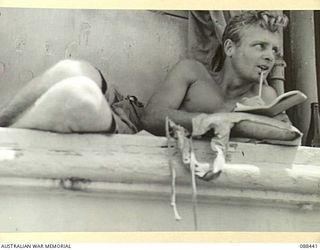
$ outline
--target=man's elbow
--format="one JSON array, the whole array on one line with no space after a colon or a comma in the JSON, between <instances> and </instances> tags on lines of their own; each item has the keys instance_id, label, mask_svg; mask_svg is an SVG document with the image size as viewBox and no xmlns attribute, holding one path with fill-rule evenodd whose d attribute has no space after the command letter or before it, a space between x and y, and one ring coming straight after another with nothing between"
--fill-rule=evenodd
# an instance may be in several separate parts
<instances>
[{"instance_id":1,"label":"man's elbow","mask_svg":"<svg viewBox=\"0 0 320 250\"><path fill-rule=\"evenodd\" d=\"M140 118L143 129L146 130L151 133L154 134L153 131L153 121L152 110L150 108L146 107L141 114L141 116Z\"/></svg>"},{"instance_id":2,"label":"man's elbow","mask_svg":"<svg viewBox=\"0 0 320 250\"><path fill-rule=\"evenodd\" d=\"M150 114L147 108L147 107L141 112L140 117L140 119L143 129L148 130L149 119Z\"/></svg>"},{"instance_id":3,"label":"man's elbow","mask_svg":"<svg viewBox=\"0 0 320 250\"><path fill-rule=\"evenodd\" d=\"M162 129L162 126L159 126L159 118L155 115L160 113L155 110L147 107L143 110L143 111L140 118L143 129L155 135L164 135L165 133L164 129Z\"/></svg>"}]
</instances>

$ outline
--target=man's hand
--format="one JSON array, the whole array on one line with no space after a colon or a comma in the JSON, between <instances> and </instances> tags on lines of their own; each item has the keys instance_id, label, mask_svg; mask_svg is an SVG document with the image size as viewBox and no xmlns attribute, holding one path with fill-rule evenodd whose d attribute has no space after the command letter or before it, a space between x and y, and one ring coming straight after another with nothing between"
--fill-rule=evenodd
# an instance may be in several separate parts
<instances>
[{"instance_id":1,"label":"man's hand","mask_svg":"<svg viewBox=\"0 0 320 250\"><path fill-rule=\"evenodd\" d=\"M249 98L245 97L240 100L240 102L242 105L251 106L261 106L265 105L265 103L262 98L258 96L253 96L255 97L251 97Z\"/></svg>"},{"instance_id":2,"label":"man's hand","mask_svg":"<svg viewBox=\"0 0 320 250\"><path fill-rule=\"evenodd\" d=\"M292 124L287 114L283 112L284 113L281 113L273 117L273 118L288 124L292 125Z\"/></svg>"}]
</instances>

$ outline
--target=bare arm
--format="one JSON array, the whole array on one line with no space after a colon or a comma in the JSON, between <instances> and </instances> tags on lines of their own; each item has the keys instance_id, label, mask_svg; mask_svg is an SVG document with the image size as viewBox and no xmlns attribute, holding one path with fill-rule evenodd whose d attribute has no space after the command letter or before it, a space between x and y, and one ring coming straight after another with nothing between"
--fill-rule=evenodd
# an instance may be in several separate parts
<instances>
[{"instance_id":1,"label":"bare arm","mask_svg":"<svg viewBox=\"0 0 320 250\"><path fill-rule=\"evenodd\" d=\"M175 65L168 75L164 83L154 92L146 106L142 118L142 122L145 129L154 134L159 135L163 135L165 132L165 118L168 117L175 122L185 127L190 131L192 130L192 118L200 113L193 113L180 110L179 109L191 84L198 80L197 67L199 67L199 63L194 61L184 60Z\"/></svg>"}]
</instances>

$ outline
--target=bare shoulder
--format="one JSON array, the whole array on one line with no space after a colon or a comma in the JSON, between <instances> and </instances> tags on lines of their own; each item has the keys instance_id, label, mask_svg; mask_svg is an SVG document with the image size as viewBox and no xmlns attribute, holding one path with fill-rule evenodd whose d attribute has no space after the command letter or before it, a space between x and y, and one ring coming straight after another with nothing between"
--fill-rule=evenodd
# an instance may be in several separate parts
<instances>
[{"instance_id":1,"label":"bare shoulder","mask_svg":"<svg viewBox=\"0 0 320 250\"><path fill-rule=\"evenodd\" d=\"M192 59L183 59L179 61L176 65L176 67L178 67L182 69L198 69L206 66L203 65L203 64L196 60Z\"/></svg>"},{"instance_id":2,"label":"bare shoulder","mask_svg":"<svg viewBox=\"0 0 320 250\"><path fill-rule=\"evenodd\" d=\"M200 62L192 59L184 59L180 61L173 67L173 69L172 70L191 81L203 80L206 79L210 78L210 75L208 71L204 65Z\"/></svg>"},{"instance_id":3,"label":"bare shoulder","mask_svg":"<svg viewBox=\"0 0 320 250\"><path fill-rule=\"evenodd\" d=\"M157 109L157 107L165 107L173 109L178 109L183 101L188 91L193 84L198 80L199 80L201 67L205 67L202 64L194 60L184 59L175 64L170 71L167 76L164 82L157 87L154 91L149 100L147 106L153 110Z\"/></svg>"}]
</instances>

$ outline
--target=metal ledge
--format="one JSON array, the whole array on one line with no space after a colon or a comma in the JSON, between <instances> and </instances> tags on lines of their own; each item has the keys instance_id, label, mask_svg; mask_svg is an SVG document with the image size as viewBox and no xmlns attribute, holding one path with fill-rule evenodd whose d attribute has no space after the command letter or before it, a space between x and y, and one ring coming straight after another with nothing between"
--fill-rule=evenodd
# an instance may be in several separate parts
<instances>
[{"instance_id":1,"label":"metal ledge","mask_svg":"<svg viewBox=\"0 0 320 250\"><path fill-rule=\"evenodd\" d=\"M75 134L64 134L18 129L0 128L0 178L43 179L60 180L60 185L69 186L61 181L69 181L70 190L73 185L92 185L92 182L99 182L137 184L168 185L171 179L168 164L166 140L164 137L129 135ZM320 149L305 147L291 147L261 144L243 143L237 143L231 142L227 156L225 169L219 178L207 183L198 179L199 190L206 190L205 192L218 188L241 189L282 192L289 192L310 195L318 195L320 191ZM173 162L177 172L177 181L178 185L190 187L190 173L182 163L177 153ZM195 141L196 154L199 160L210 162L212 156L209 141Z\"/></svg>"},{"instance_id":2,"label":"metal ledge","mask_svg":"<svg viewBox=\"0 0 320 250\"><path fill-rule=\"evenodd\" d=\"M186 221L176 226L170 206L171 178L168 163L166 138L142 135L65 134L18 129L0 128L0 194L2 198L2 225L0 231L7 231L17 227L22 231L45 230L62 230L66 231L109 230L115 231L128 230L193 230L192 221L188 212L192 207L191 175L189 171L181 162L180 155L176 153L173 163L177 171L176 188L179 207L188 214L183 216ZM320 229L317 219L319 215L320 195L320 149L304 147L290 147L260 144L230 142L224 172L216 179L210 182L197 180L198 202L202 211L199 215L205 230L256 230L272 231L273 229L289 231L312 231ZM21 217L28 203L33 202L32 208L45 215L50 207L57 206L58 212L63 207L65 211L60 219L75 217L79 225L64 224L58 219L49 223L37 219L34 225L25 225L27 218ZM210 161L212 156L208 141L195 141L194 145L198 159L202 161ZM149 224L142 223L139 216L152 211L137 210L137 207L148 207L167 215L149 216ZM106 223L122 216L133 210L139 215L132 215L123 228L119 222ZM107 211L108 217L103 219L99 223L93 222L87 206L99 217ZM244 213L248 209L255 211L255 216L249 224L244 222L249 214ZM225 214L220 223L208 223L217 219L218 214ZM74 211L72 200L84 204ZM22 205L14 207L14 212L10 211L11 201ZM14 224L10 219L3 219L7 216L21 219ZM294 214L295 221L291 224L286 222ZM273 214L278 221L274 225L271 222ZM92 205L93 199L100 205ZM301 219L306 222L302 226Z\"/></svg>"}]
</instances>

